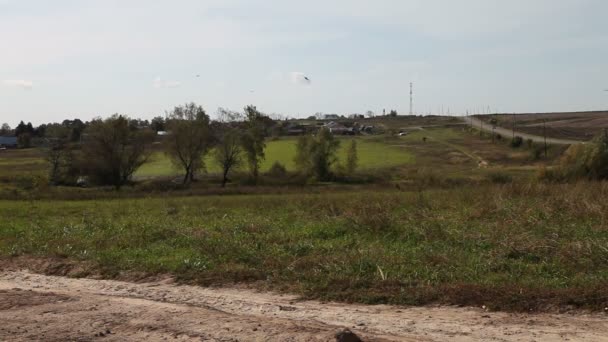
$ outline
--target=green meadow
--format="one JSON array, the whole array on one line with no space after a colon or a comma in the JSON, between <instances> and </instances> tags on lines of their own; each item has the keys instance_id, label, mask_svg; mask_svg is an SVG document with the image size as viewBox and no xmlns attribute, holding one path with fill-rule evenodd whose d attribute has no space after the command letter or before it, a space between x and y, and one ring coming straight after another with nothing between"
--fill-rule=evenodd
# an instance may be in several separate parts
<instances>
[{"instance_id":1,"label":"green meadow","mask_svg":"<svg viewBox=\"0 0 608 342\"><path fill-rule=\"evenodd\" d=\"M369 170L393 167L412 163L414 159L413 155L404 147L399 145L399 142L378 140L367 138L340 138L341 142L338 157L339 162L345 161L347 148L349 147L352 139L357 140L359 167L360 170ZM274 163L278 162L285 166L289 171L295 171L294 159L296 152L296 138L285 138L287 139L272 140L267 142L266 148L265 152L266 156L262 166L262 171L268 171ZM181 170L175 168L167 157L161 152L156 152L152 156L150 161L142 166L135 176L144 177L172 176L180 174ZM205 162L208 173L218 173L220 170L212 156L213 150L206 156Z\"/></svg>"}]
</instances>

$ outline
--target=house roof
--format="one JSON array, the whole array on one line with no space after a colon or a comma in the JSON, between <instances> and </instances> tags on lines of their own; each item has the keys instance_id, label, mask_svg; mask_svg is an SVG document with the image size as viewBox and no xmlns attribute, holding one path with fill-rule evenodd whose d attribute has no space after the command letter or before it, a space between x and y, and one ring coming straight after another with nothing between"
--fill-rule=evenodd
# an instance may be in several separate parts
<instances>
[{"instance_id":1,"label":"house roof","mask_svg":"<svg viewBox=\"0 0 608 342\"><path fill-rule=\"evenodd\" d=\"M324 126L327 127L344 127L344 126L336 122L332 121L330 122L325 124Z\"/></svg>"},{"instance_id":2,"label":"house roof","mask_svg":"<svg viewBox=\"0 0 608 342\"><path fill-rule=\"evenodd\" d=\"M337 114L324 114L324 118L339 118L339 115Z\"/></svg>"},{"instance_id":3,"label":"house roof","mask_svg":"<svg viewBox=\"0 0 608 342\"><path fill-rule=\"evenodd\" d=\"M6 145L8 146L17 145L17 137L8 137L0 136L0 145Z\"/></svg>"}]
</instances>

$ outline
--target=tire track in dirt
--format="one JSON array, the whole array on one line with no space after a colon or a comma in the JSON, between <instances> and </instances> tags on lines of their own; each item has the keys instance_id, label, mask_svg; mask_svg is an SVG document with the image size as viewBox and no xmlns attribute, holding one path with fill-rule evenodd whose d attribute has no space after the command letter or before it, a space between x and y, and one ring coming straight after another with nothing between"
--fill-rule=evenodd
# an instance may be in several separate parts
<instances>
[{"instance_id":1,"label":"tire track in dirt","mask_svg":"<svg viewBox=\"0 0 608 342\"><path fill-rule=\"evenodd\" d=\"M300 301L296 296L254 292L249 290L174 285L171 280L149 283L132 283L106 280L76 279L35 274L24 271L0 271L0 319L0 340L55 340L160 341L164 340L205 341L333 341L335 332L342 328L349 328L367 341L548 341L563 340L608 341L608 323L604 314L589 315L547 314L538 315L490 313L480 309L441 307L408 308L388 306L372 306Z\"/></svg>"}]
</instances>

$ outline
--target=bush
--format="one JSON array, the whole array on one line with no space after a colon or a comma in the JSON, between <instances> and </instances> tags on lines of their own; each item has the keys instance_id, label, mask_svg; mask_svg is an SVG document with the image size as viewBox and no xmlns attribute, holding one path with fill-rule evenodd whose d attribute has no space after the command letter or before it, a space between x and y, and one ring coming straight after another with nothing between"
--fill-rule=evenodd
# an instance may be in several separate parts
<instances>
[{"instance_id":1,"label":"bush","mask_svg":"<svg viewBox=\"0 0 608 342\"><path fill-rule=\"evenodd\" d=\"M541 159L544 153L544 147L542 146L535 146L531 151L531 156L532 160L537 160Z\"/></svg>"},{"instance_id":2,"label":"bush","mask_svg":"<svg viewBox=\"0 0 608 342\"><path fill-rule=\"evenodd\" d=\"M425 168L421 168L416 171L415 182L420 186L426 187L429 186L442 186L445 184L446 178L439 172L433 169Z\"/></svg>"},{"instance_id":3,"label":"bush","mask_svg":"<svg viewBox=\"0 0 608 342\"><path fill-rule=\"evenodd\" d=\"M488 175L489 180L493 183L498 184L507 184L512 182L513 180L512 176L506 173L502 172L493 172Z\"/></svg>"},{"instance_id":4,"label":"bush","mask_svg":"<svg viewBox=\"0 0 608 342\"><path fill-rule=\"evenodd\" d=\"M518 148L522 146L523 142L523 138L520 136L516 136L512 139L511 143L511 147L516 148Z\"/></svg>"},{"instance_id":5,"label":"bush","mask_svg":"<svg viewBox=\"0 0 608 342\"><path fill-rule=\"evenodd\" d=\"M595 180L604 180L608 179L608 135L602 134L594 139L591 143L585 145L581 144L573 145L568 148L560 160L560 172L563 179L576 179L585 178Z\"/></svg>"},{"instance_id":6,"label":"bush","mask_svg":"<svg viewBox=\"0 0 608 342\"><path fill-rule=\"evenodd\" d=\"M534 143L532 139L527 139L526 142L528 148L531 149L534 145Z\"/></svg>"},{"instance_id":7,"label":"bush","mask_svg":"<svg viewBox=\"0 0 608 342\"><path fill-rule=\"evenodd\" d=\"M287 174L287 170L285 166L276 160L271 167L267 172L266 174L269 176L273 177L282 178L286 176Z\"/></svg>"},{"instance_id":8,"label":"bush","mask_svg":"<svg viewBox=\"0 0 608 342\"><path fill-rule=\"evenodd\" d=\"M563 181L583 179L596 180L608 180L608 134L602 134L594 139L589 143L572 145L564 152L557 167L551 172L539 170L539 179L558 181Z\"/></svg>"},{"instance_id":9,"label":"bush","mask_svg":"<svg viewBox=\"0 0 608 342\"><path fill-rule=\"evenodd\" d=\"M22 190L27 191L37 190L47 185L48 181L45 177L37 175L31 175L25 174L23 175L19 175L14 178L14 182L17 187Z\"/></svg>"},{"instance_id":10,"label":"bush","mask_svg":"<svg viewBox=\"0 0 608 342\"><path fill-rule=\"evenodd\" d=\"M557 173L555 169L548 168L544 165L537 170L537 176L536 174L537 179L543 181L554 182L560 180L561 176L560 178L558 171Z\"/></svg>"}]
</instances>

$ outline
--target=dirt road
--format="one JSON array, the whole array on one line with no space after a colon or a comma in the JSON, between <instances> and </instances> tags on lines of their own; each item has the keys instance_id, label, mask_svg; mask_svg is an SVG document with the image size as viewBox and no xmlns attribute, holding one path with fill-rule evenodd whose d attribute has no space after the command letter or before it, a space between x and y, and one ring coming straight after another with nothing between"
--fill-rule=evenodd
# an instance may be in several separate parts
<instances>
[{"instance_id":1,"label":"dirt road","mask_svg":"<svg viewBox=\"0 0 608 342\"><path fill-rule=\"evenodd\" d=\"M492 128L491 124L484 122L480 121L480 120L470 116L461 118L467 123L478 129L483 128L483 130L488 132L492 132ZM547 138L547 144L568 145L572 145L581 143L585 143L582 141L572 140L551 138ZM535 142L542 143L544 142L544 137L515 131L515 134L522 137L524 139L530 139ZM500 134L506 137L512 137L512 130L500 127L496 127L494 131L495 133Z\"/></svg>"},{"instance_id":2,"label":"dirt road","mask_svg":"<svg viewBox=\"0 0 608 342\"><path fill-rule=\"evenodd\" d=\"M167 340L190 341L333 341L335 332L348 327L365 341L453 341L608 341L608 318L605 314L587 315L565 315L549 314L537 315L490 313L480 309L443 307L429 308L405 308L386 306L371 306L299 301L293 296L270 294L238 289L211 289L188 286L176 286L170 279L152 283L139 283L46 276L22 271L2 271L0 278L0 341L29 341L33 340L60 341L72 340L81 341L162 341Z\"/></svg>"}]
</instances>

